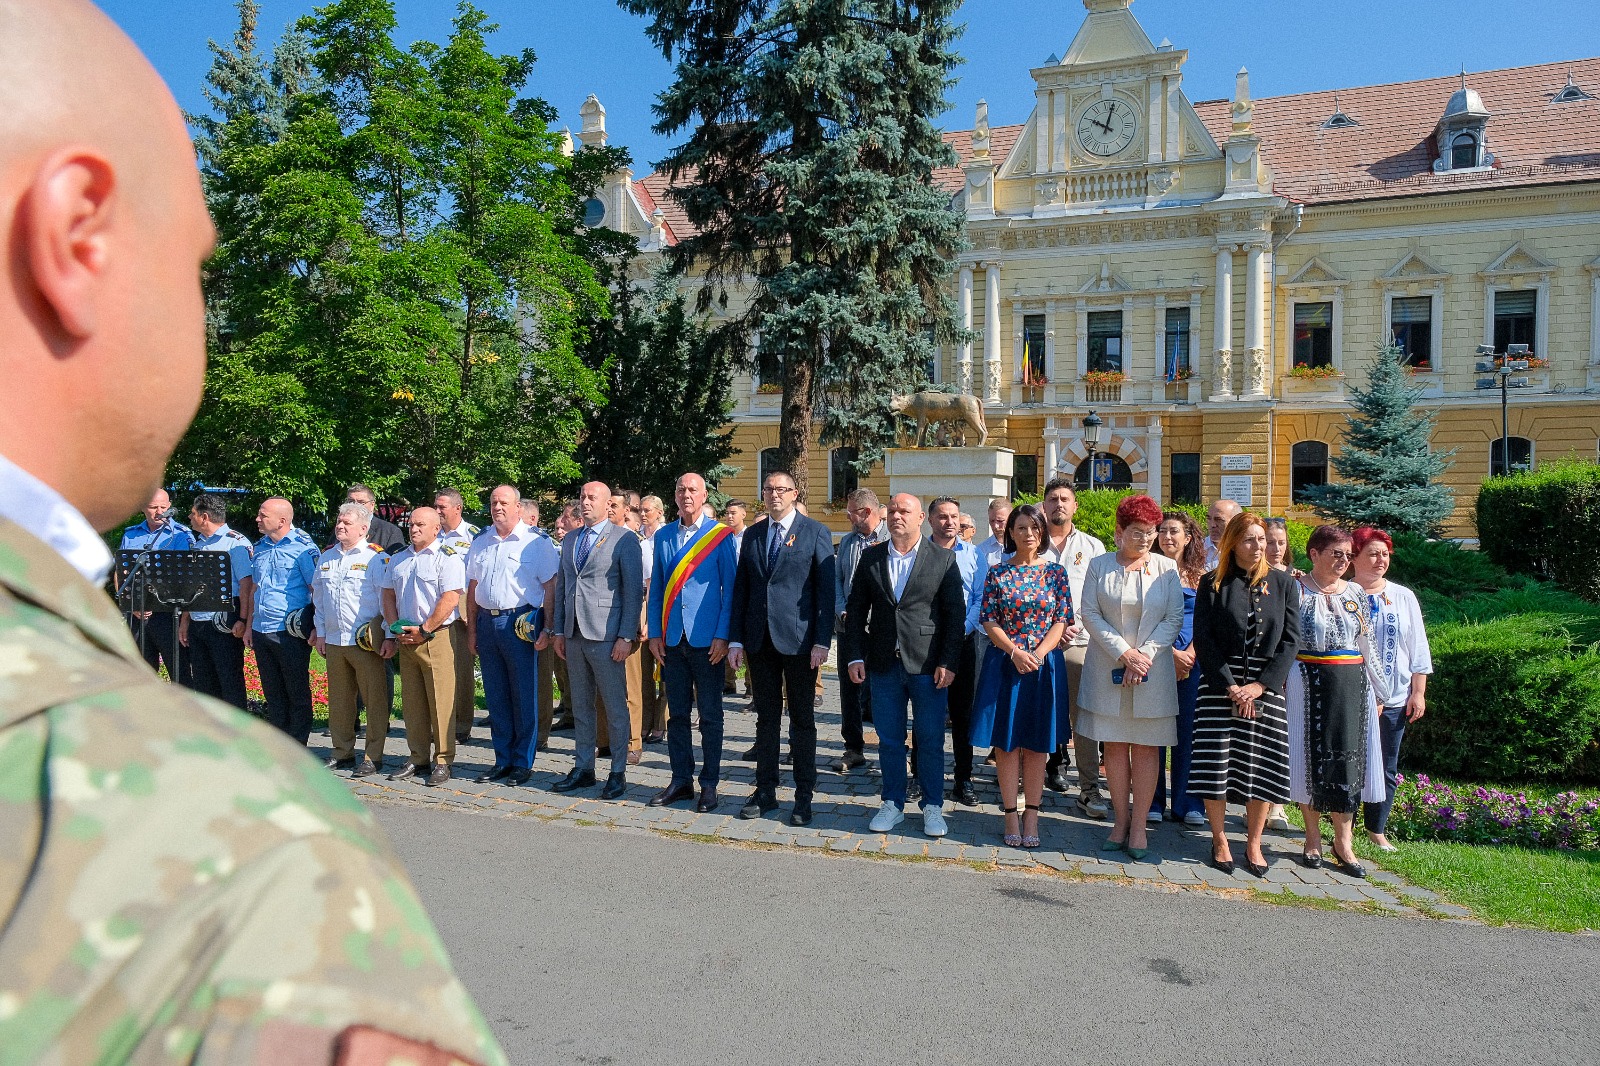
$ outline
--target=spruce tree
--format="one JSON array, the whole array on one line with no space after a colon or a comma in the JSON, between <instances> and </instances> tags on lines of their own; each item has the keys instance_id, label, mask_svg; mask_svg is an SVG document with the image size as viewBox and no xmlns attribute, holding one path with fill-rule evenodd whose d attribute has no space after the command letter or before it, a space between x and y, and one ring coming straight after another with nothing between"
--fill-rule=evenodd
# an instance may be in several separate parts
<instances>
[{"instance_id":1,"label":"spruce tree","mask_svg":"<svg viewBox=\"0 0 1600 1066\"><path fill-rule=\"evenodd\" d=\"M1454 508L1453 491L1438 482L1454 452L1435 453L1429 445L1435 416L1416 407L1423 390L1410 384L1401 349L1390 345L1380 351L1369 373L1366 387L1351 386L1351 405L1356 409L1341 432L1341 451L1331 464L1341 481L1306 489L1305 500L1321 515L1345 525L1374 525L1391 533L1408 532L1426 536L1436 535Z\"/></svg>"},{"instance_id":2,"label":"spruce tree","mask_svg":"<svg viewBox=\"0 0 1600 1066\"><path fill-rule=\"evenodd\" d=\"M751 337L759 331L762 349L784 367L778 464L792 472L804 498L813 423L821 415L823 441L854 444L864 468L894 440L895 422L886 409L890 394L922 385L933 344L959 335L947 282L962 241L963 221L930 180L933 169L955 162L936 125L956 65L954 0L618 0L625 9L650 19L648 34L676 66L674 83L658 98L656 130L666 135L689 132L661 164L697 233L674 246L674 266L700 283L698 311L715 304L735 311L714 327L707 341L719 357L750 367Z\"/></svg>"}]
</instances>

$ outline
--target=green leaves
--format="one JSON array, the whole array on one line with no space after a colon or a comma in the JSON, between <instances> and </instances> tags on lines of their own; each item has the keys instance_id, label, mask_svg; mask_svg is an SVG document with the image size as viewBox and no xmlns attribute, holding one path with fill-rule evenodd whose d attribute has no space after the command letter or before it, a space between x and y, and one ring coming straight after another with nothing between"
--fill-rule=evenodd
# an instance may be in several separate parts
<instances>
[{"instance_id":1,"label":"green leaves","mask_svg":"<svg viewBox=\"0 0 1600 1066\"><path fill-rule=\"evenodd\" d=\"M203 409L176 459L178 477L243 483L321 508L355 480L416 500L449 483L470 495L504 480L535 490L570 480L584 409L600 401L599 382L577 353L593 323L607 314L608 296L590 264L578 206L621 157L569 158L561 153L547 103L520 97L533 54L495 55L486 44L494 29L482 12L463 2L448 42L397 47L392 0L336 0L302 19L269 63L254 52L254 4L241 0L241 30L231 50L220 49L210 79L214 114L201 121L204 181L221 239L206 279L212 360Z\"/></svg>"}]
</instances>

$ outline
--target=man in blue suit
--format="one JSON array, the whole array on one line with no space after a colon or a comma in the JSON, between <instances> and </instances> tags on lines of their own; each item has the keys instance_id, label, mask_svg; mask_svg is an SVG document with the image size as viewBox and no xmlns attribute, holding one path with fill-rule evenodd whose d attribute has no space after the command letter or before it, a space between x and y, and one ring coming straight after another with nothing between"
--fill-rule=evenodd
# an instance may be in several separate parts
<instances>
[{"instance_id":1,"label":"man in blue suit","mask_svg":"<svg viewBox=\"0 0 1600 1066\"><path fill-rule=\"evenodd\" d=\"M679 519L658 529L652 540L654 563L647 604L647 627L650 651L660 665L668 707L667 740L672 772L671 784L648 801L652 807L694 798L694 759L690 712L698 707L703 751L699 813L717 809L723 732L723 664L727 651L737 565L736 539L731 528L704 515L707 487L701 475L686 472L677 482L674 495Z\"/></svg>"},{"instance_id":2,"label":"man in blue suit","mask_svg":"<svg viewBox=\"0 0 1600 1066\"><path fill-rule=\"evenodd\" d=\"M795 806L788 821L794 826L810 825L817 772L814 695L818 669L826 658L832 640L835 617L835 561L831 535L826 526L797 512L797 484L787 472L775 471L766 475L762 489L767 518L746 530L740 555L730 629L729 655L736 668L748 660L757 722L756 791L738 814L750 820L776 811L779 776L779 738L786 693L790 715L790 743L795 779Z\"/></svg>"}]
</instances>

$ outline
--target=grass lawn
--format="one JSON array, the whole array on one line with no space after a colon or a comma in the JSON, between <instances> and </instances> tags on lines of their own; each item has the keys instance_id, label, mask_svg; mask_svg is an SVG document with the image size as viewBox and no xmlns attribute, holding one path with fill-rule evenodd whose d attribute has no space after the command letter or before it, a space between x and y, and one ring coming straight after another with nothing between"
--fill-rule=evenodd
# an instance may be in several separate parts
<instances>
[{"instance_id":1,"label":"grass lawn","mask_svg":"<svg viewBox=\"0 0 1600 1066\"><path fill-rule=\"evenodd\" d=\"M1396 842L1400 851L1383 855L1366 842L1364 833L1357 831L1358 853L1362 859L1380 865L1416 885L1433 890L1451 902L1470 908L1478 918L1493 924L1508 924L1565 932L1600 929L1600 854L1432 842Z\"/></svg>"}]
</instances>

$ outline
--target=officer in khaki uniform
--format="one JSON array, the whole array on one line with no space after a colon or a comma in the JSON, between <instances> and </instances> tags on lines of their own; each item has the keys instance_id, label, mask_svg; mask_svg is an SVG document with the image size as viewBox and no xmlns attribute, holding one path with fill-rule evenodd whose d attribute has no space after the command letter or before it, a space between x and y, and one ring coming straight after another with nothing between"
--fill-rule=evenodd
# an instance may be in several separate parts
<instances>
[{"instance_id":1,"label":"officer in khaki uniform","mask_svg":"<svg viewBox=\"0 0 1600 1066\"><path fill-rule=\"evenodd\" d=\"M0 731L7 782L0 799L0 1061L22 1063L271 1063L506 1062L449 962L407 875L369 815L298 743L232 707L163 682L144 664L116 608L101 588L112 560L96 532L116 527L147 498L202 396L206 342L199 271L214 242L188 132L176 103L132 43L89 2L61 0L0 4L0 226L12 240L0 267L0 378L15 417L0 419Z\"/></svg>"},{"instance_id":2,"label":"officer in khaki uniform","mask_svg":"<svg viewBox=\"0 0 1600 1066\"><path fill-rule=\"evenodd\" d=\"M382 607L384 623L398 641L403 712L411 758L390 780L405 780L424 774L428 785L440 785L450 780L456 745L454 712L457 674L448 628L458 617L457 608L467 584L463 554L439 541L439 513L432 507L420 507L413 510L409 526L410 546L391 558L384 580Z\"/></svg>"},{"instance_id":3,"label":"officer in khaki uniform","mask_svg":"<svg viewBox=\"0 0 1600 1066\"><path fill-rule=\"evenodd\" d=\"M455 739L459 743L468 742L475 720L476 694L475 656L471 646L466 619L459 614L449 628L449 635L455 666L455 682L453 712ZM456 551L463 560L467 558L471 545L481 532L480 527L464 521L464 496L455 488L445 488L436 493L434 504L440 516L439 540Z\"/></svg>"},{"instance_id":4,"label":"officer in khaki uniform","mask_svg":"<svg viewBox=\"0 0 1600 1066\"><path fill-rule=\"evenodd\" d=\"M388 558L376 544L366 542L371 516L361 505L352 502L341 505L334 528L336 543L319 556L311 589L316 621L311 643L327 661L329 721L333 752L327 764L330 769L350 771L352 777L370 777L382 769L392 707L385 660L395 656L397 644L392 638L372 642L370 623L381 632L382 586ZM366 710L367 724L363 757L358 764L355 754L358 693ZM361 647L363 631L369 647Z\"/></svg>"}]
</instances>

